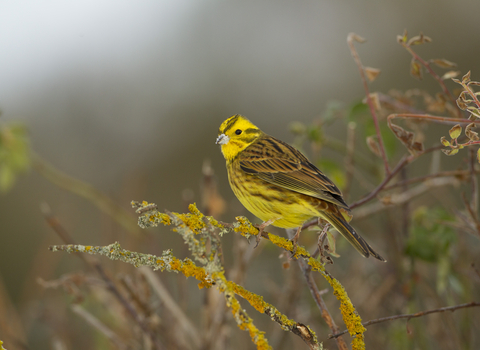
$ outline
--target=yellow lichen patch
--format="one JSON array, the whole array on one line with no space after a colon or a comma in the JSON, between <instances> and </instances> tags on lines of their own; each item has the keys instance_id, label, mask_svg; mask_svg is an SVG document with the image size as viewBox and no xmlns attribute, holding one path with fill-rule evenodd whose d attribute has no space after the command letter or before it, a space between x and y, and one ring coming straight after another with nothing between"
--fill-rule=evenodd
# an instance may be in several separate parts
<instances>
[{"instance_id":1,"label":"yellow lichen patch","mask_svg":"<svg viewBox=\"0 0 480 350\"><path fill-rule=\"evenodd\" d=\"M172 258L170 265L170 269L181 272L186 277L194 277L201 282L199 284L199 289L212 287L213 282L206 272L204 268L196 266L190 259L185 259L182 263L182 261L176 258Z\"/></svg>"},{"instance_id":2,"label":"yellow lichen patch","mask_svg":"<svg viewBox=\"0 0 480 350\"><path fill-rule=\"evenodd\" d=\"M319 263L316 259L310 257L308 263L312 268L312 270L320 271L325 278L333 288L333 293L340 302L341 303L340 308L344 322L351 336L355 337L352 342L352 350L361 350L365 349L364 339L363 334L366 330L362 323L361 318L356 311L343 286L340 283L340 282L325 272L324 266Z\"/></svg>"},{"instance_id":3,"label":"yellow lichen patch","mask_svg":"<svg viewBox=\"0 0 480 350\"><path fill-rule=\"evenodd\" d=\"M272 305L264 301L263 297L249 291L233 282L228 281L229 288L231 288L233 292L249 302L256 310L262 313L266 313L270 315L273 320L277 322L281 325L283 329L289 330L293 327L297 325L297 322L290 319L281 313Z\"/></svg>"},{"instance_id":4,"label":"yellow lichen patch","mask_svg":"<svg viewBox=\"0 0 480 350\"><path fill-rule=\"evenodd\" d=\"M236 232L240 233L244 236L249 237L250 235L254 235L255 236L259 233L259 229L254 226L248 219L242 216L239 216L235 218L237 220L237 224L234 225L234 232Z\"/></svg>"},{"instance_id":5,"label":"yellow lichen patch","mask_svg":"<svg viewBox=\"0 0 480 350\"><path fill-rule=\"evenodd\" d=\"M246 300L258 311L262 313L264 313L266 305L269 305L263 301L263 297L249 291L237 284L233 282L229 281L227 281L228 285L232 289L234 293L240 296Z\"/></svg>"},{"instance_id":6,"label":"yellow lichen patch","mask_svg":"<svg viewBox=\"0 0 480 350\"><path fill-rule=\"evenodd\" d=\"M253 323L253 321L241 307L241 305L235 297L233 288L235 284L233 284L226 280L223 272L218 272L212 275L217 282L217 286L220 291L225 294L227 306L231 308L234 317L239 328L243 330L247 330L252 340L257 347L258 350L268 350L272 349L268 343L263 332L258 329Z\"/></svg>"},{"instance_id":7,"label":"yellow lichen patch","mask_svg":"<svg viewBox=\"0 0 480 350\"><path fill-rule=\"evenodd\" d=\"M184 226L189 228L193 232L196 234L200 233L202 229L206 227L206 225L203 220L204 216L197 208L195 204L190 204L189 207L190 213L184 214L174 213L183 223Z\"/></svg>"},{"instance_id":8,"label":"yellow lichen patch","mask_svg":"<svg viewBox=\"0 0 480 350\"><path fill-rule=\"evenodd\" d=\"M166 226L172 225L171 224L171 219L169 215L157 211L157 212L148 216L148 220L151 222L159 222Z\"/></svg>"}]
</instances>

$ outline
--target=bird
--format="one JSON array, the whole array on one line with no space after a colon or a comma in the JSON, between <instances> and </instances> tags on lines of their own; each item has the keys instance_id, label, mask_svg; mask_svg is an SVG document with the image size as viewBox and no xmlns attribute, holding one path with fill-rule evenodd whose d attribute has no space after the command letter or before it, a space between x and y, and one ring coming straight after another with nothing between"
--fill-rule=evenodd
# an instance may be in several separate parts
<instances>
[{"instance_id":1,"label":"bird","mask_svg":"<svg viewBox=\"0 0 480 350\"><path fill-rule=\"evenodd\" d=\"M304 223L314 218L323 219L330 224L353 245L358 252L364 257L372 256L378 260L385 261L355 230L346 220L341 211L350 213L350 209L344 200L338 187L300 152L292 146L276 138L265 133L242 115L233 115L222 123L219 129L216 144L221 146L221 151L225 159L229 182L234 194L247 210L263 221L261 229L269 225L287 229L298 228L294 241L294 245Z\"/></svg>"}]
</instances>

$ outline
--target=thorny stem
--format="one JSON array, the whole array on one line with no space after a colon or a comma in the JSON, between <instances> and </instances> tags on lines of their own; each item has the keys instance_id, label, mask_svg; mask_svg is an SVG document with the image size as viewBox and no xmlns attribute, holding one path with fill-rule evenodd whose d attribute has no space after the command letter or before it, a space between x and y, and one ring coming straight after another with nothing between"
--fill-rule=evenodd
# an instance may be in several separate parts
<instances>
[{"instance_id":1,"label":"thorny stem","mask_svg":"<svg viewBox=\"0 0 480 350\"><path fill-rule=\"evenodd\" d=\"M469 302L471 303L462 304L454 306L448 307L444 307L432 310L424 311L411 314L398 315L376 319L365 322L362 326L368 326L374 324L382 323L388 321L399 319L403 319L407 318L408 319L422 317L429 314L449 311L453 312L459 309L473 307L480 307L480 302ZM332 335L327 339L335 338L339 337L348 332L348 329L343 331Z\"/></svg>"},{"instance_id":2,"label":"thorny stem","mask_svg":"<svg viewBox=\"0 0 480 350\"><path fill-rule=\"evenodd\" d=\"M377 115L375 111L375 107L372 98L371 98L363 66L354 45L354 40L359 37L355 33L350 33L347 38L347 42L350 48L351 53L356 63L361 76L364 88L366 95L367 103L371 112L375 127L379 145L380 151L384 164L385 172L387 176L390 172L388 161L381 133Z\"/></svg>"}]
</instances>

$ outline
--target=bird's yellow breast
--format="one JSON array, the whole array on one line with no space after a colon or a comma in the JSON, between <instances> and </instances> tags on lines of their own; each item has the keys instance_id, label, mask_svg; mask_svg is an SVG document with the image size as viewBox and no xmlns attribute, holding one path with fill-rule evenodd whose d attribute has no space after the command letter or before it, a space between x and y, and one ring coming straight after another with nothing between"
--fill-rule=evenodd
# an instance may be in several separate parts
<instances>
[{"instance_id":1,"label":"bird's yellow breast","mask_svg":"<svg viewBox=\"0 0 480 350\"><path fill-rule=\"evenodd\" d=\"M311 218L319 216L319 211L315 208L318 201L314 198L284 189L260 179L253 175L248 174L241 170L238 161L227 163L228 176L231 187L235 195L248 211L263 221L275 220L271 225L283 228L295 228L300 226Z\"/></svg>"}]
</instances>

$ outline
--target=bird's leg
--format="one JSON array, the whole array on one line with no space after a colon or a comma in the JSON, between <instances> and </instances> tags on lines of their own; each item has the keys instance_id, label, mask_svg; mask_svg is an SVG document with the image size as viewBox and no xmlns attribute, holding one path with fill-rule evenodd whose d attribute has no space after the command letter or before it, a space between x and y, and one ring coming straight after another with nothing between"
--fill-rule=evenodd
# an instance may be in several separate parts
<instances>
[{"instance_id":1,"label":"bird's leg","mask_svg":"<svg viewBox=\"0 0 480 350\"><path fill-rule=\"evenodd\" d=\"M323 228L318 238L317 244L319 249L320 254L323 258L325 256L324 253L325 248L324 243L325 240L327 236L328 229L329 229L331 225L328 223L326 223L323 227Z\"/></svg>"},{"instance_id":2,"label":"bird's leg","mask_svg":"<svg viewBox=\"0 0 480 350\"><path fill-rule=\"evenodd\" d=\"M259 225L255 225L259 230L259 231L256 237L256 244L254 248L254 250L258 246L263 232L266 227L267 227L277 220L277 218L273 219L271 219Z\"/></svg>"},{"instance_id":3,"label":"bird's leg","mask_svg":"<svg viewBox=\"0 0 480 350\"><path fill-rule=\"evenodd\" d=\"M296 233L291 240L293 245L292 254L292 258L295 254L297 249L297 242L299 238L300 233L302 229L303 225L299 226Z\"/></svg>"}]
</instances>

